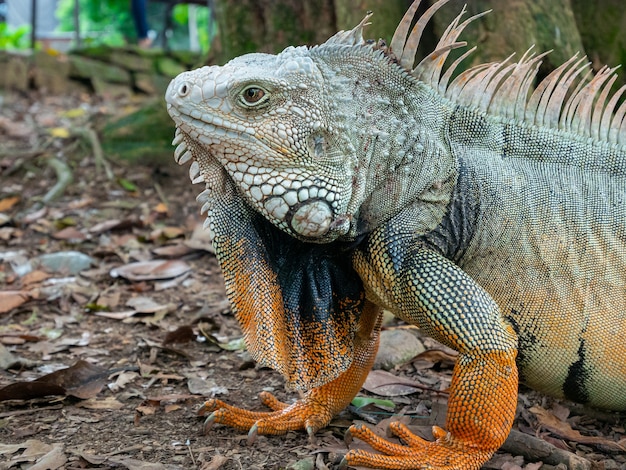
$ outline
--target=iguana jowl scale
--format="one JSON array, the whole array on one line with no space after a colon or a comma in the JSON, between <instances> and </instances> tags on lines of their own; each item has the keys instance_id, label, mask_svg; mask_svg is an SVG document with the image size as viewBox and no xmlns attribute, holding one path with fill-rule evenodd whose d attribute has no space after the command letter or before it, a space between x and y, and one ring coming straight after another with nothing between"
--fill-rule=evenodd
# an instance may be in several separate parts
<instances>
[{"instance_id":1,"label":"iguana jowl scale","mask_svg":"<svg viewBox=\"0 0 626 470\"><path fill-rule=\"evenodd\" d=\"M371 366L377 348L381 306L460 352L451 383L446 429L434 428L435 442L422 441L400 424L392 428L408 445L399 447L373 435L367 428L351 427L351 432L385 455L350 450L346 457L348 464L387 468L478 469L504 441L510 429L516 408L518 377L540 391L609 409L626 410L626 105L616 106L624 88L609 96L615 77L613 69L602 68L590 81L580 77L589 69L584 59L573 58L545 79L530 93L542 55L527 54L517 63L502 62L475 67L450 80L458 61L443 70L443 64L463 29L480 15L462 21L463 11L445 32L435 50L414 68L415 54L425 23L447 0L438 1L409 29L419 1L409 9L389 45L366 43L361 36L367 18L351 31L338 33L321 46L289 48L277 55L248 54L225 64L184 73L173 80L166 94L169 111L176 124L176 159L180 164L191 161L191 181L207 186L199 196L225 278L227 291L252 355L260 363L280 370L291 387L305 391L303 398L289 407L265 393L263 400L274 412L247 412L213 399L204 406L214 421L259 433L276 434L303 428L311 434L328 423L357 393Z\"/></svg>"}]
</instances>

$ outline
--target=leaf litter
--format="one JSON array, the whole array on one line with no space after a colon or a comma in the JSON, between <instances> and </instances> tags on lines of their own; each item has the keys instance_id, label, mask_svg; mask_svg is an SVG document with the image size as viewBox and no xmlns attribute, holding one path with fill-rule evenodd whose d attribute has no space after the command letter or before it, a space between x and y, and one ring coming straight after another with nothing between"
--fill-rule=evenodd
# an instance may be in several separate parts
<instances>
[{"instance_id":1,"label":"leaf litter","mask_svg":"<svg viewBox=\"0 0 626 470\"><path fill-rule=\"evenodd\" d=\"M110 163L111 179L89 146L77 140L78 133L60 131L71 126L90 128L97 118L114 115L128 103L112 100L105 102L89 96L59 97L11 97L0 123L0 168L3 183L0 187L0 393L0 441L1 468L28 468L232 469L298 468L304 464L334 470L347 449L343 436L350 424L361 418L383 434L390 420L401 419L418 433L428 436L432 423L441 423L455 355L423 337L427 351L411 361L396 366L391 375L373 371L357 405L340 414L312 445L304 432L291 432L284 436L259 436L254 446L247 446L245 433L218 426L203 436L202 418L195 415L205 398L226 394L228 402L248 409L263 410L256 395L266 389L288 403L294 399L277 373L255 366L241 344L241 332L228 307L220 272L195 202L195 191L173 159L156 170L153 162L129 165L123 162ZM521 387L519 410L512 439L531 447L539 442L549 446L551 454L575 455L596 468L626 468L624 415L589 411L576 405L546 398ZM559 463L537 463L549 457L504 448L485 468L555 469ZM69 168L73 183L49 192ZM64 165L48 165L51 154ZM356 440L350 447L363 445Z\"/></svg>"}]
</instances>

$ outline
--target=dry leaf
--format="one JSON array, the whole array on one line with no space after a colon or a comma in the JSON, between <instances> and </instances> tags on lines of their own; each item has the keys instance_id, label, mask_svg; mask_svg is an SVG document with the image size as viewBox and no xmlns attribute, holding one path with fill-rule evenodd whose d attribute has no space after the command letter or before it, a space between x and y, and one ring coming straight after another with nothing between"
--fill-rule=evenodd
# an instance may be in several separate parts
<instances>
[{"instance_id":1,"label":"dry leaf","mask_svg":"<svg viewBox=\"0 0 626 470\"><path fill-rule=\"evenodd\" d=\"M178 260L153 260L155 261L137 262L128 264L111 270L110 275L113 277L123 277L131 281L154 280L174 278L183 274L191 270L191 267L185 262Z\"/></svg>"},{"instance_id":2,"label":"dry leaf","mask_svg":"<svg viewBox=\"0 0 626 470\"><path fill-rule=\"evenodd\" d=\"M384 370L371 370L363 386L364 389L380 396L385 396L389 397L407 395L426 389L426 387L412 380L397 376Z\"/></svg>"},{"instance_id":3,"label":"dry leaf","mask_svg":"<svg viewBox=\"0 0 626 470\"><path fill-rule=\"evenodd\" d=\"M0 389L0 401L15 399L23 400L52 395L68 395L83 399L90 398L98 394L107 381L108 371L85 361L80 360L70 367L53 372L30 382L17 382Z\"/></svg>"},{"instance_id":4,"label":"dry leaf","mask_svg":"<svg viewBox=\"0 0 626 470\"><path fill-rule=\"evenodd\" d=\"M2 199L0 199L0 212L3 212L9 210L14 206L20 201L20 197L18 196L11 196L13 197L9 197Z\"/></svg>"},{"instance_id":5,"label":"dry leaf","mask_svg":"<svg viewBox=\"0 0 626 470\"><path fill-rule=\"evenodd\" d=\"M230 461L230 458L224 456L219 454L215 454L211 459L211 461L203 464L200 468L200 470L218 470L223 467L226 463Z\"/></svg>"},{"instance_id":6,"label":"dry leaf","mask_svg":"<svg viewBox=\"0 0 626 470\"><path fill-rule=\"evenodd\" d=\"M63 451L63 444L53 444L53 449L51 450L45 455L38 459L34 465L29 467L29 470L54 470L59 469L63 467L67 461L67 457Z\"/></svg>"},{"instance_id":7,"label":"dry leaf","mask_svg":"<svg viewBox=\"0 0 626 470\"><path fill-rule=\"evenodd\" d=\"M21 284L24 286L28 286L39 283L51 277L51 275L41 270L34 270L24 275L21 279Z\"/></svg>"},{"instance_id":8,"label":"dry leaf","mask_svg":"<svg viewBox=\"0 0 626 470\"><path fill-rule=\"evenodd\" d=\"M50 135L57 138L67 138L71 135L68 129L63 127L56 127L49 129L49 131Z\"/></svg>"},{"instance_id":9,"label":"dry leaf","mask_svg":"<svg viewBox=\"0 0 626 470\"><path fill-rule=\"evenodd\" d=\"M191 326L186 325L180 327L174 331L168 333L163 341L164 346L174 343L180 343L189 342L195 340L196 336Z\"/></svg>"},{"instance_id":10,"label":"dry leaf","mask_svg":"<svg viewBox=\"0 0 626 470\"><path fill-rule=\"evenodd\" d=\"M125 467L129 470L167 470L168 466L160 463L146 462L136 459L130 458L118 458L110 457L109 461L121 465Z\"/></svg>"},{"instance_id":11,"label":"dry leaf","mask_svg":"<svg viewBox=\"0 0 626 470\"><path fill-rule=\"evenodd\" d=\"M27 302L30 298L30 294L25 291L0 291L0 313L6 313L17 307Z\"/></svg>"},{"instance_id":12,"label":"dry leaf","mask_svg":"<svg viewBox=\"0 0 626 470\"><path fill-rule=\"evenodd\" d=\"M535 415L542 426L561 438L585 444L589 444L600 445L626 453L626 447L614 441L598 436L584 436L579 431L574 429L566 422L559 419L553 414L539 406L534 406L529 409Z\"/></svg>"},{"instance_id":13,"label":"dry leaf","mask_svg":"<svg viewBox=\"0 0 626 470\"><path fill-rule=\"evenodd\" d=\"M121 409L125 406L114 397L107 397L102 399L90 398L81 402L77 403L76 406L83 408L97 410L117 410Z\"/></svg>"},{"instance_id":14,"label":"dry leaf","mask_svg":"<svg viewBox=\"0 0 626 470\"><path fill-rule=\"evenodd\" d=\"M79 230L71 226L69 226L51 235L54 239L63 240L82 241L87 238L85 234Z\"/></svg>"},{"instance_id":15,"label":"dry leaf","mask_svg":"<svg viewBox=\"0 0 626 470\"><path fill-rule=\"evenodd\" d=\"M166 245L155 248L151 250L154 254L161 257L174 258L179 258L189 254L198 250L195 249L180 243L177 244Z\"/></svg>"}]
</instances>

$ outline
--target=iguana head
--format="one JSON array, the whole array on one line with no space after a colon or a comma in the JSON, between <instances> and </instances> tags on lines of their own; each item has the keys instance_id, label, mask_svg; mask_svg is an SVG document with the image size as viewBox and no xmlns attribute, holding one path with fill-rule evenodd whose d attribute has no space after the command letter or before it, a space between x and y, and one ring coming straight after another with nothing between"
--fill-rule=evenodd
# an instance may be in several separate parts
<instances>
[{"instance_id":1,"label":"iguana head","mask_svg":"<svg viewBox=\"0 0 626 470\"><path fill-rule=\"evenodd\" d=\"M351 167L343 147L347 144L334 134L328 101L333 98L321 72L305 47L290 47L278 55L250 54L235 59L222 67L206 67L179 75L169 86L166 96L169 112L176 123L180 141L177 153L179 160L196 159L201 176L206 165L201 153L193 150L201 146L222 164L249 204L282 230L303 239L331 240L347 232L350 224L345 212L351 196L351 182L344 172Z\"/></svg>"}]
</instances>

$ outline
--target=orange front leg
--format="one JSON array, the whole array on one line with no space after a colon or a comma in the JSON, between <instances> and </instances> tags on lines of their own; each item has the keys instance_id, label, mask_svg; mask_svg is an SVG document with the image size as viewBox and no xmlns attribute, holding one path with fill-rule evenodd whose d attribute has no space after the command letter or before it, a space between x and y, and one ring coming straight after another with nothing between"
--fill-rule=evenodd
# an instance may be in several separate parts
<instances>
[{"instance_id":1,"label":"orange front leg","mask_svg":"<svg viewBox=\"0 0 626 470\"><path fill-rule=\"evenodd\" d=\"M346 455L345 463L354 466L366 466L381 469L420 469L465 470L479 469L503 443L510 430L516 409L518 376L515 363L516 351L511 351L461 355L456 365L450 390L449 406L446 425L447 431L437 426L433 427L434 442L425 441L411 433L406 426L396 422L391 425L391 431L408 445L402 446L388 442L365 427L352 426L349 430L352 435L366 442L382 454L353 450Z\"/></svg>"},{"instance_id":2,"label":"orange front leg","mask_svg":"<svg viewBox=\"0 0 626 470\"><path fill-rule=\"evenodd\" d=\"M354 352L354 360L348 370L335 379L322 386L313 389L304 394L303 398L291 405L280 402L272 394L265 392L261 394L261 401L274 411L268 412L256 412L244 410L227 404L217 399L208 400L198 413L202 414L211 413L205 421L205 429L210 428L215 422L243 430L249 430L249 438L252 442L256 435L280 435L292 430L306 430L310 437L318 430L328 425L334 416L347 406L360 389L373 363L378 347L381 318L378 307L366 302L361 318L358 334L355 339Z\"/></svg>"}]
</instances>

